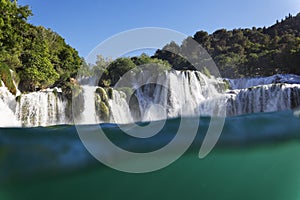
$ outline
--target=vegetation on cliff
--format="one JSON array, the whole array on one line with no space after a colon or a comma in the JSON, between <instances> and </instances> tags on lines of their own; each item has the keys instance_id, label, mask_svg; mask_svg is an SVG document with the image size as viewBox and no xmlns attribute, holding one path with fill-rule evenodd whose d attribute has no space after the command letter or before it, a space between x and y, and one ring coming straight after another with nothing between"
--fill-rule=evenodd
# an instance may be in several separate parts
<instances>
[{"instance_id":1,"label":"vegetation on cliff","mask_svg":"<svg viewBox=\"0 0 300 200\"><path fill-rule=\"evenodd\" d=\"M95 66L91 69L79 56L77 51L66 43L61 36L49 29L39 26L34 26L26 22L32 13L28 6L19 6L16 1L0 0L0 79L14 95L16 91L11 75L11 69L16 75L16 79L19 84L19 89L24 92L34 91L45 88L57 86L65 89L66 96L70 97L70 92L74 84L70 84L70 79L75 78L77 73L83 76L101 75L98 85L102 87L114 86L127 71L131 70L135 73L140 73L142 68L136 67L143 65L158 73L169 69L182 70L194 70L195 68L190 62L183 58L187 56L192 60L197 60L202 72L209 76L211 75L207 67L207 57L192 43L196 41L202 45L217 64L223 77L235 78L251 76L266 76L278 73L287 73L300 74L300 13L294 17L290 15L268 28L236 29L228 31L224 29L218 30L211 34L200 30L191 37L186 38L181 45L172 42L156 52L154 56L150 57L145 54L135 57L119 58L113 61L99 56Z\"/></svg>"},{"instance_id":2,"label":"vegetation on cliff","mask_svg":"<svg viewBox=\"0 0 300 200\"><path fill-rule=\"evenodd\" d=\"M34 26L28 23L27 20L32 14L32 13L28 6L19 6L16 1L4 0L0 0L0 59L1 69L4 66L8 66L11 70L15 71L20 80L20 89L27 92L62 84L67 81L70 77L75 77L77 71L81 65L82 59L78 56L78 52L73 48L65 43L64 39L56 33L49 29L39 26ZM10 86L9 78L4 79L2 78L6 86ZM1 76L8 76L11 74L1 73ZM10 88L11 92L14 91Z\"/></svg>"},{"instance_id":3,"label":"vegetation on cliff","mask_svg":"<svg viewBox=\"0 0 300 200\"><path fill-rule=\"evenodd\" d=\"M268 28L264 27L260 28L253 27L252 29L236 29L228 31L225 29L218 30L211 34L204 31L199 31L192 36L185 39L180 46L173 41L160 50L156 50L155 57L168 61L174 69L178 70L195 69L189 62L181 57L188 49L190 57L202 56L196 50L192 49L194 40L201 44L213 58L220 70L222 76L234 78L253 76L266 76L278 73L287 73L300 74L300 13L294 17L290 15L283 20Z\"/></svg>"},{"instance_id":4,"label":"vegetation on cliff","mask_svg":"<svg viewBox=\"0 0 300 200\"><path fill-rule=\"evenodd\" d=\"M98 85L104 87L114 86L123 75L129 71L135 72L135 74L139 73L143 70L151 69L154 72L159 73L163 71L171 69L171 65L166 61L156 58L152 58L145 54L141 54L140 56L132 57L125 57L117 58L116 60L112 61L108 59L104 60L102 56L98 57L96 64L92 70L95 74L99 76L100 78Z\"/></svg>"}]
</instances>

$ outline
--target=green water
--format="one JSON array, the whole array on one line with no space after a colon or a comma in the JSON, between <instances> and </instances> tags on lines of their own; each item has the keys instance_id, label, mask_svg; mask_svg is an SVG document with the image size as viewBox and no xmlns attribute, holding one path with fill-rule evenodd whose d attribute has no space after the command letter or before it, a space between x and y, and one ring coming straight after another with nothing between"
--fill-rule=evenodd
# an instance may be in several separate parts
<instances>
[{"instance_id":1,"label":"green water","mask_svg":"<svg viewBox=\"0 0 300 200\"><path fill-rule=\"evenodd\" d=\"M20 129L1 129L0 134L0 181L0 200L19 199L138 199L194 199L217 200L265 199L280 200L284 199L289 200L300 199L300 145L298 137L300 133L300 120L292 115L292 111L273 113L249 115L231 118L227 119L222 136L216 148L204 159L197 158L202 136L200 132L191 148L178 160L169 166L161 170L145 174L132 174L116 171L105 166L96 161L85 149L80 142L73 126L60 126L48 128ZM166 133L146 141L143 145L160 147L158 140L165 142L173 138ZM134 148L138 148L140 144L133 139L121 136L118 144L130 142ZM178 124L178 119L168 121L165 131ZM200 124L200 130L206 129L209 119L204 117ZM118 132L117 128L112 129L112 125L102 125L113 133ZM115 134L112 138L118 143L118 138ZM64 163L61 159L63 154Z\"/></svg>"}]
</instances>

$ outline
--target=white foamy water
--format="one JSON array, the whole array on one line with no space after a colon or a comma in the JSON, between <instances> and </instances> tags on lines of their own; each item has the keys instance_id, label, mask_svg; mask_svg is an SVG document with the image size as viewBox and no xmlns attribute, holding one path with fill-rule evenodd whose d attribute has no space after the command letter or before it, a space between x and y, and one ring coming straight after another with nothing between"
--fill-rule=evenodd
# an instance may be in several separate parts
<instances>
[{"instance_id":1,"label":"white foamy water","mask_svg":"<svg viewBox=\"0 0 300 200\"><path fill-rule=\"evenodd\" d=\"M139 102L141 114L142 112L141 120L146 121L157 120L165 118L172 118L182 116L216 115L216 110L221 111L218 114L222 115L222 104L225 105L226 100L220 94L215 86L218 82L214 79L210 79L199 72L195 71L173 71L158 77L157 81L158 85L146 85L145 87L137 89L137 98ZM155 105L160 110L164 110L164 113L157 113L157 109L152 109Z\"/></svg>"},{"instance_id":2,"label":"white foamy water","mask_svg":"<svg viewBox=\"0 0 300 200\"><path fill-rule=\"evenodd\" d=\"M60 124L64 124L67 122L66 117L66 102L58 96L58 95L51 91L42 91L38 92L34 92L26 94L22 94L19 98L16 108L16 117L21 121L24 126L46 126Z\"/></svg>"},{"instance_id":3,"label":"white foamy water","mask_svg":"<svg viewBox=\"0 0 300 200\"><path fill-rule=\"evenodd\" d=\"M279 74L277 74L272 76L266 77L251 78L231 79L227 79L229 82L231 86L231 89L242 89L249 88L254 86L265 85L275 83L281 83L296 84L300 84L300 76L292 74L283 75Z\"/></svg>"},{"instance_id":4,"label":"white foamy water","mask_svg":"<svg viewBox=\"0 0 300 200\"><path fill-rule=\"evenodd\" d=\"M135 90L133 100L129 104L129 99L124 92L114 89L111 98L105 93L108 99L105 104L106 107L109 112L109 119L103 120L97 114L95 103L95 96L96 86L86 85L82 86L83 92L83 103L78 123L83 124L92 124L104 122L117 123L123 124L138 121L151 121L182 116L197 116L201 115L210 116L231 116L251 113L264 112L269 112L295 108L300 105L300 84L297 84L298 76L294 75L279 75L265 78L230 80L231 88L243 88L226 91L228 93L222 93L219 88L222 83L219 79L209 78L201 73L196 71L173 71L163 73L155 77L151 77L151 74L143 73L136 79L132 79L131 86ZM72 114L71 109L72 105L63 97L62 92L59 88L55 89L56 93L52 89L13 96L5 87L0 87L0 127L21 126L47 126L59 124L68 124L73 122L71 118ZM139 88L138 84L142 79L145 84Z\"/></svg>"},{"instance_id":5,"label":"white foamy water","mask_svg":"<svg viewBox=\"0 0 300 200\"><path fill-rule=\"evenodd\" d=\"M15 114L15 108L17 104L17 103L15 100L15 96L10 93L6 87L0 87L0 127L17 127L21 126L21 121L18 120ZM4 85L3 81L2 84L3 85Z\"/></svg>"},{"instance_id":6,"label":"white foamy water","mask_svg":"<svg viewBox=\"0 0 300 200\"><path fill-rule=\"evenodd\" d=\"M84 110L82 114L82 119L81 123L84 124L95 124L99 122L97 119L95 109L95 93L96 87L87 85L88 86L83 86L84 105Z\"/></svg>"},{"instance_id":7,"label":"white foamy water","mask_svg":"<svg viewBox=\"0 0 300 200\"><path fill-rule=\"evenodd\" d=\"M266 112L271 112L285 110L295 108L300 105L300 84L271 84L265 85L255 87L232 91L232 94L227 94L227 100L228 98L227 107L227 115L231 116L251 113Z\"/></svg>"}]
</instances>

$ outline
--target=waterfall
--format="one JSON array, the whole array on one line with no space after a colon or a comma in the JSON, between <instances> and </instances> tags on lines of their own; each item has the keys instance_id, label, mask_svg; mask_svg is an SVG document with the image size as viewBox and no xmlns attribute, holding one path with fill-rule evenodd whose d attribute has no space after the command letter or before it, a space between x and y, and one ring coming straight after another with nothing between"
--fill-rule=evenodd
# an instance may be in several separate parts
<instances>
[{"instance_id":1,"label":"waterfall","mask_svg":"<svg viewBox=\"0 0 300 200\"><path fill-rule=\"evenodd\" d=\"M126 100L126 95L123 91L113 90L111 98L108 98L107 92L102 88L95 86L87 85L82 86L83 91L84 103L84 110L81 115L81 120L77 120L81 124L94 124L104 122L118 123L122 124L135 122L132 117L130 109L128 104ZM97 97L97 89L101 89L102 94ZM101 104L97 110L97 103ZM106 113L100 109L107 109ZM104 115L108 114L108 120Z\"/></svg>"},{"instance_id":2,"label":"waterfall","mask_svg":"<svg viewBox=\"0 0 300 200\"><path fill-rule=\"evenodd\" d=\"M95 82L94 79L85 78L86 85L81 86L79 98L77 99L80 104L74 106L79 109L75 111L79 118L76 122L83 124L92 124L105 122L122 124L131 123L138 121L150 121L183 116L231 116L261 112L270 112L295 108L300 106L300 80L299 76L293 75L276 75L264 78L240 79L231 80L227 79L232 89L228 90L224 93L222 89L225 84L223 80L212 77L208 77L197 71L171 71L162 73L156 76L146 71L142 71L138 77L131 79L129 87L103 88L96 86L92 86L91 81ZM2 82L3 87L0 87L0 127L17 126L46 126L60 124L68 124L72 123L71 112L72 103L65 98L61 90L57 88L44 90L15 96L9 92ZM139 86L141 82L145 83Z\"/></svg>"},{"instance_id":3,"label":"waterfall","mask_svg":"<svg viewBox=\"0 0 300 200\"><path fill-rule=\"evenodd\" d=\"M84 110L82 113L82 124L94 124L98 123L97 116L96 118L95 103L95 93L96 87L87 85L82 87L83 88L84 106Z\"/></svg>"},{"instance_id":4,"label":"waterfall","mask_svg":"<svg viewBox=\"0 0 300 200\"><path fill-rule=\"evenodd\" d=\"M18 88L18 84L16 82L16 75L14 71L10 69L10 73L12 78L13 83L16 89L16 96L22 95L21 94L21 92Z\"/></svg>"},{"instance_id":5,"label":"waterfall","mask_svg":"<svg viewBox=\"0 0 300 200\"><path fill-rule=\"evenodd\" d=\"M129 106L126 100L126 94L120 91L114 90L112 99L109 100L109 104L111 112L110 122L118 123L123 124L130 123L134 122Z\"/></svg>"},{"instance_id":6,"label":"waterfall","mask_svg":"<svg viewBox=\"0 0 300 200\"><path fill-rule=\"evenodd\" d=\"M275 83L283 83L296 84L300 84L300 76L292 74L287 74L283 75L281 74L277 74L272 76L266 77L251 78L231 79L227 79L229 82L232 90L233 89L240 89L249 88L255 86L271 84Z\"/></svg>"},{"instance_id":7,"label":"waterfall","mask_svg":"<svg viewBox=\"0 0 300 200\"><path fill-rule=\"evenodd\" d=\"M15 96L11 94L7 88L5 87L3 81L2 84L3 87L0 87L0 127L17 127L21 126L21 123L17 118L15 114L15 108L17 104L17 103L15 100Z\"/></svg>"},{"instance_id":8,"label":"waterfall","mask_svg":"<svg viewBox=\"0 0 300 200\"><path fill-rule=\"evenodd\" d=\"M135 121L151 121L182 116L217 115L225 116L225 105L226 101L225 96L218 92L218 87L215 86L222 82L213 78L209 78L197 71L176 71L166 72L154 77L145 70L137 77L130 82L133 92L130 97L118 88L111 90L112 94L110 96L108 90L103 88L92 86L83 86L83 90L85 103L85 108L82 114L82 123L86 124L104 122L117 123L122 124L127 123L131 123ZM138 86L142 82L146 84ZM132 102L130 98L136 100ZM93 102L97 105L95 106Z\"/></svg>"},{"instance_id":9,"label":"waterfall","mask_svg":"<svg viewBox=\"0 0 300 200\"><path fill-rule=\"evenodd\" d=\"M46 91L32 92L33 93L23 94L18 97L18 103L16 107L16 115L21 122L22 122L23 126L46 126L58 124L64 124L67 122L66 111L66 103L60 95L56 93L51 90Z\"/></svg>"},{"instance_id":10,"label":"waterfall","mask_svg":"<svg viewBox=\"0 0 300 200\"><path fill-rule=\"evenodd\" d=\"M226 79L229 83L232 90L228 91L226 95L227 103L227 116L232 116L252 113L282 111L280 110L292 109L300 106L300 76L291 74L281 75L283 74L279 74L268 77L251 78L233 79Z\"/></svg>"},{"instance_id":11,"label":"waterfall","mask_svg":"<svg viewBox=\"0 0 300 200\"><path fill-rule=\"evenodd\" d=\"M285 110L293 108L300 106L300 84L286 84L280 83L278 84L272 84L259 86L238 90L234 90L229 94L227 94L227 115L231 116L251 113L266 112L271 112Z\"/></svg>"},{"instance_id":12,"label":"waterfall","mask_svg":"<svg viewBox=\"0 0 300 200\"><path fill-rule=\"evenodd\" d=\"M147 71L142 71L136 78L129 77L130 83L129 88L133 88L133 93L129 96L117 87L111 91L111 96L107 89L94 86L83 86L83 91L85 103L84 104L85 109L82 114L82 123L86 124L103 122L118 123L122 124L127 123L131 123L135 121L150 121L183 116L216 115L224 115L226 101L225 96L218 92L218 87L215 86L222 82L213 78L209 78L197 71L174 71L162 73L154 77ZM84 78L85 82L89 83L88 78ZM139 87L140 82L146 83Z\"/></svg>"},{"instance_id":13,"label":"waterfall","mask_svg":"<svg viewBox=\"0 0 300 200\"><path fill-rule=\"evenodd\" d=\"M0 87L0 112L1 114L0 127L17 126L26 126L30 127L35 126L46 126L60 124L64 124L69 121L66 116L66 102L62 96L62 91L58 88L23 94L17 89L16 95L11 94L2 81L2 87ZM10 70L12 79L15 86L17 88L17 85L15 81L15 75L14 71Z\"/></svg>"},{"instance_id":14,"label":"waterfall","mask_svg":"<svg viewBox=\"0 0 300 200\"><path fill-rule=\"evenodd\" d=\"M136 94L140 106L141 118L142 121L157 120L182 116L217 115L222 115L222 105L225 105L225 96L218 92L218 88L216 86L218 83L216 79L207 77L198 71L172 71L162 75L157 78L157 83L161 83L155 85L149 84L137 89Z\"/></svg>"}]
</instances>

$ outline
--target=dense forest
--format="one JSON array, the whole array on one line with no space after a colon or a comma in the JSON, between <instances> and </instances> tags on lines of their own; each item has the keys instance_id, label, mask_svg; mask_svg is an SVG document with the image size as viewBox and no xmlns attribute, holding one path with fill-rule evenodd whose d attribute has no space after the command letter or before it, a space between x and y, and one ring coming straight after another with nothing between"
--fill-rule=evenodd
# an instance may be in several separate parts
<instances>
[{"instance_id":1,"label":"dense forest","mask_svg":"<svg viewBox=\"0 0 300 200\"><path fill-rule=\"evenodd\" d=\"M211 34L204 31L198 31L193 37L189 37L184 40L180 46L172 42L160 50L157 50L154 57L168 61L174 69L180 70L191 69L195 68L182 57L189 56L199 56L199 51L191 49L193 40L195 40L203 46L211 56L216 63L220 70L221 76L226 77L235 78L252 76L266 76L278 73L287 73L300 74L300 13L294 17L290 15L285 18L281 22L277 21L276 24L268 28L264 27L260 28L253 27L252 29L236 29L228 31L225 29L218 30ZM170 50L178 54L171 53ZM185 50L189 47L189 51ZM187 51L189 55L185 55Z\"/></svg>"},{"instance_id":2,"label":"dense forest","mask_svg":"<svg viewBox=\"0 0 300 200\"><path fill-rule=\"evenodd\" d=\"M236 29L228 31L224 29L218 30L211 34L204 31L198 31L193 37L189 37L184 40L181 45L172 42L161 49L157 50L154 56L150 57L144 54L138 57L126 58L119 58L112 62L106 62L100 55L96 64L95 68L103 72L102 76L99 82L99 86L113 86L124 73L138 65L153 63L160 63L160 69L191 70L200 70L209 76L211 72L209 66L211 63L209 59L213 59L220 71L222 77L234 78L264 76L268 76L276 74L300 74L300 13L296 16L290 15L286 17L281 22L277 21L275 25L269 27L246 29ZM199 43L207 53L203 53L202 49L199 49ZM167 61L169 65L164 62L162 61ZM193 61L192 65L189 61ZM105 66L108 66L105 70Z\"/></svg>"},{"instance_id":3,"label":"dense forest","mask_svg":"<svg viewBox=\"0 0 300 200\"><path fill-rule=\"evenodd\" d=\"M75 77L77 72L81 65L82 59L78 56L78 52L73 48L65 43L64 39L56 33L49 29L39 26L34 26L28 23L27 20L32 14L32 13L28 6L19 6L16 1L5 0L1 0L0 5L0 78L13 94L17 91L12 81L12 78L18 82L19 82L19 89L26 92L33 91L57 85L61 85L67 82L65 81L71 77ZM11 77L11 70L15 72L15 77Z\"/></svg>"}]
</instances>

